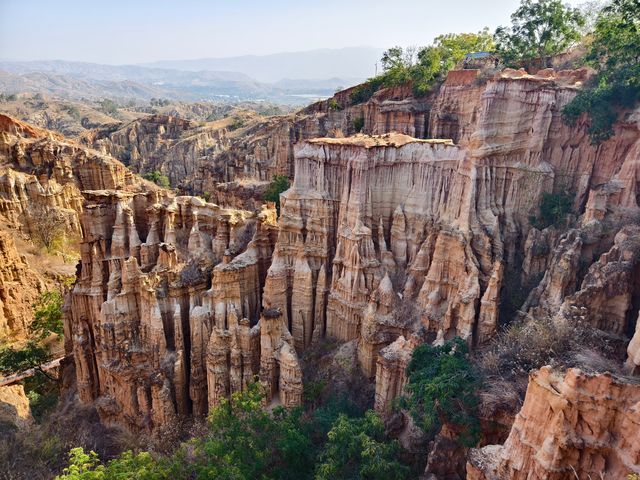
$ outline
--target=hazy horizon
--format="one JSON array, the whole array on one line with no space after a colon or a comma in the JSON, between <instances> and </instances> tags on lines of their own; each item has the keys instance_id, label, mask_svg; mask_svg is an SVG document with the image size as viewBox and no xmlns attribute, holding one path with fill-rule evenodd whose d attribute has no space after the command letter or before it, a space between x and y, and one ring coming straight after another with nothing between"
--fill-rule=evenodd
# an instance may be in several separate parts
<instances>
[{"instance_id":1,"label":"hazy horizon","mask_svg":"<svg viewBox=\"0 0 640 480\"><path fill-rule=\"evenodd\" d=\"M246 0L233 3L216 1L208 2L193 0L178 3L146 0L131 2L116 0L100 7L76 0L49 2L41 0L0 0L0 59L8 61L41 61L56 60L98 63L110 65L131 65L169 60L189 60L272 54L358 47L388 48L395 45L427 45L436 36L444 33L477 31L486 26L492 29L509 21L509 16L517 7L519 0L496 0L489 5L471 0L430 1L396 0L393 4L379 0L342 2L335 0L326 0L319 5L283 0L265 2ZM577 5L584 2L572 0L570 4Z\"/></svg>"}]
</instances>

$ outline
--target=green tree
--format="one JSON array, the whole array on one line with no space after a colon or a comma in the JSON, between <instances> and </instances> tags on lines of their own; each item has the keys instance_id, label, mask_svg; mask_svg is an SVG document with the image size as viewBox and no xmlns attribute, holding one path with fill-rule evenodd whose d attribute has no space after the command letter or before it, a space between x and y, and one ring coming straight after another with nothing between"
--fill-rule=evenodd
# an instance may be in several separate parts
<instances>
[{"instance_id":1,"label":"green tree","mask_svg":"<svg viewBox=\"0 0 640 480\"><path fill-rule=\"evenodd\" d=\"M495 33L496 50L507 64L513 64L523 61L527 62L531 65L533 60L538 59L545 65L551 56L564 52L581 38L581 29L585 23L585 19L580 10L564 4L559 0L522 0L520 6L511 16L512 23L510 27L499 26Z\"/></svg>"},{"instance_id":2,"label":"green tree","mask_svg":"<svg viewBox=\"0 0 640 480\"><path fill-rule=\"evenodd\" d=\"M469 53L481 51L492 51L494 47L493 36L486 28L477 33L446 34L436 37L431 45L418 49L411 47L404 49L398 46L392 48L384 52L381 61L383 68L383 73L358 86L352 91L350 96L352 104L357 104L369 100L374 93L381 87L394 87L412 82L414 94L420 96L424 95L453 68Z\"/></svg>"},{"instance_id":3,"label":"green tree","mask_svg":"<svg viewBox=\"0 0 640 480\"><path fill-rule=\"evenodd\" d=\"M493 35L486 28L477 33L446 34L436 37L431 45L423 48L418 53L418 63L412 68L411 75L413 83L414 93L421 95L427 93L436 81L443 78L451 70L469 53L478 52L488 52L494 49Z\"/></svg>"},{"instance_id":4,"label":"green tree","mask_svg":"<svg viewBox=\"0 0 640 480\"><path fill-rule=\"evenodd\" d=\"M130 479L141 480L157 480L169 478L168 468L155 461L149 453L145 452L134 454L130 451L125 452L116 459L112 460L106 465L102 465L98 456L93 450L86 454L83 448L73 448L69 454L69 466L64 469L62 475L56 476L56 480L126 480Z\"/></svg>"},{"instance_id":5,"label":"green tree","mask_svg":"<svg viewBox=\"0 0 640 480\"><path fill-rule=\"evenodd\" d=\"M156 170L149 173L142 175L145 179L153 182L157 185L164 188L170 188L170 181L168 177L164 175L159 171Z\"/></svg>"},{"instance_id":6,"label":"green tree","mask_svg":"<svg viewBox=\"0 0 640 480\"><path fill-rule=\"evenodd\" d=\"M34 313L34 320L29 326L29 331L35 334L40 341L53 334L63 335L62 307L64 302L62 294L58 291L48 291L43 293L33 305Z\"/></svg>"},{"instance_id":7,"label":"green tree","mask_svg":"<svg viewBox=\"0 0 640 480\"><path fill-rule=\"evenodd\" d=\"M353 479L390 480L407 478L410 470L396 459L400 448L397 441L388 441L385 436L384 425L379 416L373 411L368 411L363 418L349 418L344 415L340 415L329 432L326 446L320 457L320 462L316 469L315 480Z\"/></svg>"},{"instance_id":8,"label":"green tree","mask_svg":"<svg viewBox=\"0 0 640 480\"><path fill-rule=\"evenodd\" d=\"M460 434L460 442L466 446L472 446L477 443L479 432L479 423L477 415L478 398L476 396L480 383L468 359L468 347L462 339L458 338L445 342L442 346L420 345L413 352L412 358L407 368L407 383L405 390L407 394L400 400L403 407L408 408L416 423L428 435L435 435L443 423L453 425Z\"/></svg>"},{"instance_id":9,"label":"green tree","mask_svg":"<svg viewBox=\"0 0 640 480\"><path fill-rule=\"evenodd\" d=\"M116 115L118 112L118 106L114 101L104 98L100 103L100 109L105 113L109 115Z\"/></svg>"},{"instance_id":10,"label":"green tree","mask_svg":"<svg viewBox=\"0 0 640 480\"><path fill-rule=\"evenodd\" d=\"M575 97L563 110L564 118L569 125L575 125L580 117L584 114L588 115L589 123L588 132L592 142L596 144L606 140L613 135L613 126L618 117L618 110L622 108L633 108L640 99L640 5L637 0L614 0L601 10L596 20L594 33L587 59L588 63L595 68L597 73L588 86Z\"/></svg>"},{"instance_id":11,"label":"green tree","mask_svg":"<svg viewBox=\"0 0 640 480\"><path fill-rule=\"evenodd\" d=\"M275 203L278 214L280 214L280 194L289 189L290 185L289 180L286 176L280 175L275 175L272 180L264 194L262 198L266 201L270 201Z\"/></svg>"},{"instance_id":12,"label":"green tree","mask_svg":"<svg viewBox=\"0 0 640 480\"><path fill-rule=\"evenodd\" d=\"M565 220L567 216L572 210L573 198L569 193L565 192L553 193L545 192L542 196L540 207L540 215L530 217L530 223L538 229L542 229L552 225L556 225Z\"/></svg>"},{"instance_id":13,"label":"green tree","mask_svg":"<svg viewBox=\"0 0 640 480\"><path fill-rule=\"evenodd\" d=\"M31 368L35 368L44 363L50 360L50 355L47 349L37 341L31 339L23 348L17 349L13 347L6 347L0 350L0 373L6 376L21 372Z\"/></svg>"}]
</instances>

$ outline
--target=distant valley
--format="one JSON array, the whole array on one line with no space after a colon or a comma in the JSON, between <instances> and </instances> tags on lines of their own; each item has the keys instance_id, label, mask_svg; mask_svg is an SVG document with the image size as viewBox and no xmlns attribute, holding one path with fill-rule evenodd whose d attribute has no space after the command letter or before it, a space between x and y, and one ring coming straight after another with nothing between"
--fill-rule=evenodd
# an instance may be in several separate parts
<instances>
[{"instance_id":1,"label":"distant valley","mask_svg":"<svg viewBox=\"0 0 640 480\"><path fill-rule=\"evenodd\" d=\"M0 91L7 94L32 92L49 94L68 99L97 99L108 98L124 103L131 101L147 101L153 98L161 98L179 101L264 101L292 105L302 105L331 96L336 90L358 84L373 73L375 60L379 55L379 49L368 47L346 49L310 51L263 56L250 56L229 58L157 62L144 65L110 65L56 60L20 62L12 61L0 61ZM338 76L340 70L347 72Z\"/></svg>"}]
</instances>

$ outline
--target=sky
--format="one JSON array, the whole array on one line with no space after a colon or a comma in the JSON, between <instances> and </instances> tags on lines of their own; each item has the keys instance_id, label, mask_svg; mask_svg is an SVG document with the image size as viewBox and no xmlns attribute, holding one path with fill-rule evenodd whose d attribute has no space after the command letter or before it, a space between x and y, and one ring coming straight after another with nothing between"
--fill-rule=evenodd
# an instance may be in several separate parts
<instances>
[{"instance_id":1,"label":"sky","mask_svg":"<svg viewBox=\"0 0 640 480\"><path fill-rule=\"evenodd\" d=\"M510 14L517 8L519 0L227 0L110 0L101 2L88 0L0 0L0 60L59 60L82 61L110 64L133 64L153 61L236 56L250 54L260 55L272 53L355 46L369 46L386 48L396 45L426 45L436 36L443 33L477 31L486 25L491 28L508 23ZM571 0L574 6L585 0Z\"/></svg>"}]
</instances>

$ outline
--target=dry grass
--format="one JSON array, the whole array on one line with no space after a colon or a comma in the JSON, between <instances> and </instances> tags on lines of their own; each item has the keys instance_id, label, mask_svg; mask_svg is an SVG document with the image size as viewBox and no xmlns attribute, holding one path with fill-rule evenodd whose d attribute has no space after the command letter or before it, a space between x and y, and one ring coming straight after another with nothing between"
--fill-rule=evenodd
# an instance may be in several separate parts
<instances>
[{"instance_id":1,"label":"dry grass","mask_svg":"<svg viewBox=\"0 0 640 480\"><path fill-rule=\"evenodd\" d=\"M608 372L621 377L621 359L617 358L619 354L621 340L585 324L572 324L566 321L554 321L549 318L529 318L506 327L483 351L478 353L478 366L485 380L485 387L481 395L481 408L486 412L493 412L500 408L512 410L519 407L524 399L530 371L548 365L561 370L568 368L575 367L592 374Z\"/></svg>"}]
</instances>

